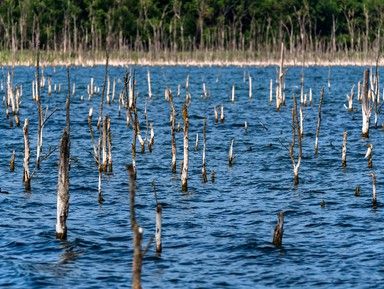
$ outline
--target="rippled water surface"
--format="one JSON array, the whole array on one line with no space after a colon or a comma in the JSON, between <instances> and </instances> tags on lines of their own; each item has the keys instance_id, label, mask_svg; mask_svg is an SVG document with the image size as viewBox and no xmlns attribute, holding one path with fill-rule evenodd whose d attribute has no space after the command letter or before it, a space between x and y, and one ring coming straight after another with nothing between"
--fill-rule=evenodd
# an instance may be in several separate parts
<instances>
[{"instance_id":1,"label":"rippled water surface","mask_svg":"<svg viewBox=\"0 0 384 289\"><path fill-rule=\"evenodd\" d=\"M293 187L292 166L288 150L292 138L291 123L292 94L299 95L302 68L288 67L286 79L287 106L276 112L274 105L269 103L269 81L276 76L276 67L209 67L133 67L136 73L139 115L143 137L147 131L143 112L146 106L149 121L154 123L155 145L152 153L137 153L137 185L136 206L137 220L144 229L144 247L151 240L155 230L155 202L153 183L159 200L163 205L163 253L157 257L152 242L143 260L142 284L144 288L202 288L305 287L371 288L384 281L384 267L381 258L384 251L384 223L382 202L383 174L383 132L379 118L380 128L371 128L370 139L361 138L361 111L359 103L355 100L356 111L347 113L344 103L352 85L363 78L363 67L304 68L306 94L312 88L314 105L304 107L303 161L300 170L300 185ZM21 127L10 127L3 101L0 120L0 186L7 194L0 194L0 287L23 288L121 288L131 287L132 237L129 218L129 181L125 166L131 162L132 128L127 128L123 108L119 117L117 95L112 105L105 105L104 113L110 115L113 147L113 174L104 176L102 185L105 202L101 207L97 201L98 173L93 157L87 118L89 108L93 106L95 127L100 99L100 93L88 100L87 85L93 75L97 86L102 87L104 66L90 68L76 67L71 68L71 81L76 83L76 91L71 104L71 138L70 205L67 242L55 240L57 170L58 150L44 161L33 177L31 192L25 192L22 182L23 134ZM170 166L171 157L169 105L164 99L164 90L167 86L173 91L178 121L182 127L181 109L185 95L185 80L189 74L192 101L189 109L190 121L190 164L188 193L182 193L179 173L172 174ZM46 85L42 92L42 103L49 113L58 108L44 127L44 154L58 145L65 123L66 70L62 67L46 67L43 74L61 89L48 97ZM22 85L23 91L20 114L21 119L30 118L31 166L33 171L36 148L37 108L31 97L31 83L36 69L27 67L15 67L14 84ZM203 117L207 117L207 171L217 173L215 182L202 183L201 173ZM276 248L271 243L277 212L285 211L285 228L282 248ZM314 157L314 142L320 89L324 86L325 90L318 156ZM110 67L110 78L117 81L116 94L122 90L125 68ZM341 169L341 145L344 128L348 131L347 168ZM372 209L372 191L371 170L377 173L378 207ZM364 156L368 142L374 146L373 169L368 169ZM224 104L225 122L214 124L214 106ZM176 134L178 173L182 154L182 130ZM231 139L234 139L235 164L228 167L228 151ZM147 70L151 71L153 98L147 99ZM9 162L13 148L16 153L16 169L12 174L9 170ZM248 73L253 78L253 98L248 98ZM236 88L235 103L230 100L232 83ZM202 82L210 92L207 98L202 97ZM361 197L354 197L354 188L361 185ZM199 150L194 150L196 133L199 133ZM7 68L3 68L1 78L4 87ZM243 129L246 120L249 129ZM177 96L178 83L181 94ZM331 85L328 90L328 75Z\"/></svg>"}]
</instances>

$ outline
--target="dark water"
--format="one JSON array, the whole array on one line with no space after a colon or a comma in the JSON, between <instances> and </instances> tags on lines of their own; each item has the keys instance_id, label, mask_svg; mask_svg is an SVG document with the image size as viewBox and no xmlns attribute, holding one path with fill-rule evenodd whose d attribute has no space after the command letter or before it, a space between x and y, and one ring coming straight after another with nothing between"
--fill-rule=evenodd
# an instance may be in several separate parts
<instances>
[{"instance_id":1,"label":"dark water","mask_svg":"<svg viewBox=\"0 0 384 289\"><path fill-rule=\"evenodd\" d=\"M327 88L329 69L320 67L305 68L305 90L313 89L313 106L304 107L304 145L299 187L293 187L291 162L287 148L292 138L291 119L292 93L299 93L301 68L288 68L286 83L287 105L278 113L269 102L269 80L275 77L276 67L254 68L136 67L139 115L144 137L146 130L143 111L146 104L149 121L154 123L155 135L154 152L137 155L137 220L144 229L144 246L152 238L155 228L155 199L152 184L154 180L159 201L163 204L163 254L157 258L153 242L144 258L142 282L144 288L268 288L305 287L371 288L384 280L384 266L382 260L384 240L383 196L383 130L371 128L370 140L361 138L361 111L355 100L356 112L348 113L343 105L352 85L362 78L364 67L335 67L331 69L331 89ZM119 118L117 100L110 106L106 105L104 112L111 115L114 173L103 178L104 204L100 207L97 201L98 174L91 152L91 143L87 122L88 108L94 107L94 126L99 106L100 94L88 100L86 87L93 75L97 86L102 86L104 67L84 68L71 68L71 82L76 81L76 91L71 103L72 163L70 175L70 206L67 241L55 240L57 167L58 151L44 161L32 180L32 192L25 192L22 183L23 135L21 126L10 128L3 103L0 126L0 186L10 194L0 194L0 287L27 288L123 288L131 286L132 240L129 219L129 183L125 166L131 162L132 129L126 127L124 110ZM188 193L181 192L179 173L172 175L170 167L171 153L168 103L164 99L164 90L168 85L176 96L177 85L181 83L181 97L175 97L178 120L182 126L180 110L185 96L185 79L189 74L192 99L190 110L190 164ZM44 129L44 153L57 146L65 124L64 106L67 87L65 67L46 67L44 74L52 77L53 83L61 84L61 92L47 96L47 86L42 93L42 103L49 111L60 108L49 120ZM31 97L31 82L34 76L35 68L17 67L14 73L14 83L23 85L21 119L30 118L31 168L34 164L37 120L36 106ZM201 183L202 127L204 115L207 117L207 170L216 172L216 182ZM372 180L364 156L367 142L374 145L373 170L377 173L378 209L371 206ZM271 244L277 211L285 211L285 230L282 248L276 248ZM323 85L325 91L318 157L314 157L314 143L319 93ZM341 145L343 129L348 129L347 168L341 169ZM121 92L125 68L110 68L110 77L118 79L116 92ZM226 118L223 124L214 124L213 107L223 103ZM234 139L235 164L229 168L227 158L230 140ZM153 97L148 101L146 73L151 70ZM182 131L177 136L178 172L182 154ZM16 169L14 173L9 172L9 161L13 148L16 152ZM253 76L253 99L248 98L248 72ZM207 84L209 98L201 98L203 80ZM229 101L233 82L236 86L236 101ZM194 152L195 134L200 136L199 150ZM354 188L361 185L361 197L354 197ZM247 133L244 128L245 120L248 124ZM3 81L7 72L3 68Z\"/></svg>"}]
</instances>

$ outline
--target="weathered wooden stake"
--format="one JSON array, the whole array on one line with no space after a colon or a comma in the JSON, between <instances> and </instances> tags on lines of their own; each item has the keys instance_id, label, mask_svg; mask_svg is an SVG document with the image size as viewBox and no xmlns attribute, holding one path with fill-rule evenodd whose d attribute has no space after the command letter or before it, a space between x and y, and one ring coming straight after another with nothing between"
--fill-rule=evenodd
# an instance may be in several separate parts
<instances>
[{"instance_id":1,"label":"weathered wooden stake","mask_svg":"<svg viewBox=\"0 0 384 289\"><path fill-rule=\"evenodd\" d=\"M114 171L113 170L112 159L112 143L111 124L111 120L109 116L106 116L107 130L107 159L108 167L107 171L110 172Z\"/></svg>"},{"instance_id":2,"label":"weathered wooden stake","mask_svg":"<svg viewBox=\"0 0 384 289\"><path fill-rule=\"evenodd\" d=\"M149 100L152 96L151 83L151 79L150 72L148 69L147 74L148 90L148 94Z\"/></svg>"},{"instance_id":3,"label":"weathered wooden stake","mask_svg":"<svg viewBox=\"0 0 384 289\"><path fill-rule=\"evenodd\" d=\"M102 171L105 172L106 172L108 167L107 148L107 116L106 116L103 121L102 130L102 140L101 144L102 156Z\"/></svg>"},{"instance_id":4,"label":"weathered wooden stake","mask_svg":"<svg viewBox=\"0 0 384 289\"><path fill-rule=\"evenodd\" d=\"M224 107L222 104L221 106L220 121L222 123L223 123L225 119L224 112Z\"/></svg>"},{"instance_id":5,"label":"weathered wooden stake","mask_svg":"<svg viewBox=\"0 0 384 289\"><path fill-rule=\"evenodd\" d=\"M202 96L205 98L208 97L208 92L206 87L206 83L204 82L203 81L203 86L202 90L203 90Z\"/></svg>"},{"instance_id":6,"label":"weathered wooden stake","mask_svg":"<svg viewBox=\"0 0 384 289\"><path fill-rule=\"evenodd\" d=\"M48 96L51 96L52 92L52 81L51 77L48 77Z\"/></svg>"},{"instance_id":7,"label":"weathered wooden stake","mask_svg":"<svg viewBox=\"0 0 384 289\"><path fill-rule=\"evenodd\" d=\"M152 152L154 143L154 132L153 123L150 123L150 139L148 145L149 152Z\"/></svg>"},{"instance_id":8,"label":"weathered wooden stake","mask_svg":"<svg viewBox=\"0 0 384 289\"><path fill-rule=\"evenodd\" d=\"M301 162L302 154L302 139L300 134L300 130L301 131L297 113L297 102L295 97L293 97L293 100L294 104L292 110L292 143L290 147L290 155L292 163L294 175L294 185L298 185L299 183L299 170ZM297 158L297 162L295 162L294 149L296 141L296 137L297 135L298 154Z\"/></svg>"},{"instance_id":9,"label":"weathered wooden stake","mask_svg":"<svg viewBox=\"0 0 384 289\"><path fill-rule=\"evenodd\" d=\"M196 150L194 151L198 151L199 139L199 135L200 134L196 133L195 145L194 149Z\"/></svg>"},{"instance_id":10,"label":"weathered wooden stake","mask_svg":"<svg viewBox=\"0 0 384 289\"><path fill-rule=\"evenodd\" d=\"M309 98L310 104L312 107L312 100L313 96L312 89L311 87L309 90Z\"/></svg>"},{"instance_id":11,"label":"weathered wooden stake","mask_svg":"<svg viewBox=\"0 0 384 289\"><path fill-rule=\"evenodd\" d=\"M376 192L376 177L375 173L371 173L372 179L372 205L375 209L377 205Z\"/></svg>"},{"instance_id":12,"label":"weathered wooden stake","mask_svg":"<svg viewBox=\"0 0 384 289\"><path fill-rule=\"evenodd\" d=\"M348 103L348 111L351 112L353 111L353 105L354 89L354 84L351 89L351 91L349 95L347 95Z\"/></svg>"},{"instance_id":13,"label":"weathered wooden stake","mask_svg":"<svg viewBox=\"0 0 384 289\"><path fill-rule=\"evenodd\" d=\"M366 138L370 137L369 136L369 131L370 119L372 108L372 100L369 99L369 87L368 89L369 82L369 71L370 70L366 69L364 75L364 79L362 95L362 136Z\"/></svg>"},{"instance_id":14,"label":"weathered wooden stake","mask_svg":"<svg viewBox=\"0 0 384 289\"><path fill-rule=\"evenodd\" d=\"M235 157L233 153L233 149L234 139L232 139L231 142L229 150L228 157L229 166L232 166L234 161L234 159Z\"/></svg>"},{"instance_id":15,"label":"weathered wooden stake","mask_svg":"<svg viewBox=\"0 0 384 289\"><path fill-rule=\"evenodd\" d=\"M346 167L347 162L346 161L347 145L347 132L348 131L344 130L343 137L342 154L342 167Z\"/></svg>"},{"instance_id":16,"label":"weathered wooden stake","mask_svg":"<svg viewBox=\"0 0 384 289\"><path fill-rule=\"evenodd\" d=\"M276 96L276 110L279 111L284 102L284 57L284 50L285 50L283 41L282 43L281 41L281 52L279 69L278 82L278 88Z\"/></svg>"},{"instance_id":17,"label":"weathered wooden stake","mask_svg":"<svg viewBox=\"0 0 384 289\"><path fill-rule=\"evenodd\" d=\"M109 106L111 104L110 95L110 78L108 74L107 79L107 83L106 98L106 102Z\"/></svg>"},{"instance_id":18,"label":"weathered wooden stake","mask_svg":"<svg viewBox=\"0 0 384 289\"><path fill-rule=\"evenodd\" d=\"M188 109L186 104L184 104L182 113L183 117L184 125L184 152L183 165L181 179L182 187L182 191L186 192L188 189L188 183L187 185L188 179L188 151L189 143L188 134L189 126Z\"/></svg>"},{"instance_id":19,"label":"weathered wooden stake","mask_svg":"<svg viewBox=\"0 0 384 289\"><path fill-rule=\"evenodd\" d=\"M116 84L116 80L114 77L113 81L112 92L112 101L113 103L115 96Z\"/></svg>"},{"instance_id":20,"label":"weathered wooden stake","mask_svg":"<svg viewBox=\"0 0 384 289\"><path fill-rule=\"evenodd\" d=\"M29 168L30 153L29 138L28 132L29 130L29 121L27 117L24 122L23 132L24 134L24 153L23 172L23 181L26 192L31 190L31 178Z\"/></svg>"},{"instance_id":21,"label":"weathered wooden stake","mask_svg":"<svg viewBox=\"0 0 384 289\"><path fill-rule=\"evenodd\" d=\"M284 212L280 212L276 215L278 216L278 221L276 225L274 230L273 239L272 243L277 247L281 247L282 243L284 228L283 229L284 223Z\"/></svg>"},{"instance_id":22,"label":"weathered wooden stake","mask_svg":"<svg viewBox=\"0 0 384 289\"><path fill-rule=\"evenodd\" d=\"M215 123L218 123L218 112L216 106L214 106L214 115Z\"/></svg>"},{"instance_id":23,"label":"weathered wooden stake","mask_svg":"<svg viewBox=\"0 0 384 289\"><path fill-rule=\"evenodd\" d=\"M36 166L39 170L40 166L41 156L42 151L43 139L43 111L41 102L40 89L40 65L39 60L40 62L39 50L37 53L36 75L36 100L38 112L38 124L37 135L36 150L37 148L36 157Z\"/></svg>"},{"instance_id":24,"label":"weathered wooden stake","mask_svg":"<svg viewBox=\"0 0 384 289\"><path fill-rule=\"evenodd\" d=\"M252 98L252 78L250 74L249 75L248 79L249 81L249 98Z\"/></svg>"},{"instance_id":25,"label":"weathered wooden stake","mask_svg":"<svg viewBox=\"0 0 384 289\"><path fill-rule=\"evenodd\" d=\"M172 156L171 163L171 168L173 173L176 173L176 139L175 141L176 130L175 126L176 120L176 116L175 107L174 107L172 94L170 94L169 102L170 104L170 114L171 134L171 152Z\"/></svg>"},{"instance_id":26,"label":"weathered wooden stake","mask_svg":"<svg viewBox=\"0 0 384 289\"><path fill-rule=\"evenodd\" d=\"M357 91L358 93L357 98L360 103L362 100L362 96L361 89L362 91L361 85L361 81L358 81Z\"/></svg>"},{"instance_id":27,"label":"weathered wooden stake","mask_svg":"<svg viewBox=\"0 0 384 289\"><path fill-rule=\"evenodd\" d=\"M207 180L206 162L206 118L204 118L203 129L203 145L202 162L202 174L203 182L206 183L208 179Z\"/></svg>"},{"instance_id":28,"label":"weathered wooden stake","mask_svg":"<svg viewBox=\"0 0 384 289\"><path fill-rule=\"evenodd\" d=\"M143 230L138 224L136 220L135 209L135 201L136 173L133 165L129 165L128 167L130 190L130 213L131 227L133 234L133 249L132 276L132 289L141 289L141 278L142 266L143 252L141 247L142 240Z\"/></svg>"},{"instance_id":29,"label":"weathered wooden stake","mask_svg":"<svg viewBox=\"0 0 384 289\"><path fill-rule=\"evenodd\" d=\"M156 209L156 231L155 235L156 245L156 253L159 254L162 252L162 242L161 238L162 224L162 206L161 204L157 204Z\"/></svg>"},{"instance_id":30,"label":"weathered wooden stake","mask_svg":"<svg viewBox=\"0 0 384 289\"><path fill-rule=\"evenodd\" d=\"M67 131L68 130L64 130L61 141L60 150L59 170L58 177L57 200L57 210L56 233L56 238L64 241L67 237L67 228L66 221L68 216L69 208L69 157L70 159L69 150L69 135Z\"/></svg>"},{"instance_id":31,"label":"weathered wooden stake","mask_svg":"<svg viewBox=\"0 0 384 289\"><path fill-rule=\"evenodd\" d=\"M235 85L233 82L232 87L231 101L234 102L235 100Z\"/></svg>"},{"instance_id":32,"label":"weathered wooden stake","mask_svg":"<svg viewBox=\"0 0 384 289\"><path fill-rule=\"evenodd\" d=\"M317 126L316 130L315 145L315 155L319 154L318 153L318 147L319 137L321 121L321 112L323 100L324 94L324 87L322 87L320 95L320 97L318 111Z\"/></svg>"},{"instance_id":33,"label":"weathered wooden stake","mask_svg":"<svg viewBox=\"0 0 384 289\"><path fill-rule=\"evenodd\" d=\"M368 144L367 146L367 150L366 154L364 158L366 158L368 161L368 168L372 168L373 167L372 160L373 146L372 144Z\"/></svg>"},{"instance_id":34,"label":"weathered wooden stake","mask_svg":"<svg viewBox=\"0 0 384 289\"><path fill-rule=\"evenodd\" d=\"M15 166L15 150L13 150L10 161L10 171L13 172L14 172Z\"/></svg>"},{"instance_id":35,"label":"weathered wooden stake","mask_svg":"<svg viewBox=\"0 0 384 289\"><path fill-rule=\"evenodd\" d=\"M302 107L300 104L299 114L300 116L300 127L299 134L300 132L300 137L303 138L304 134L304 130L303 123L304 119Z\"/></svg>"}]
</instances>

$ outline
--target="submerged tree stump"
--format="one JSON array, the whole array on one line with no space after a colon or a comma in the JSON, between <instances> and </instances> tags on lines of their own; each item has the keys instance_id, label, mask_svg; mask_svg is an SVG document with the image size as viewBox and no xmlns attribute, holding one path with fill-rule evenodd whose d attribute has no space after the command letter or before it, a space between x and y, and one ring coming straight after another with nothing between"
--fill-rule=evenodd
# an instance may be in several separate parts
<instances>
[{"instance_id":1,"label":"submerged tree stump","mask_svg":"<svg viewBox=\"0 0 384 289\"><path fill-rule=\"evenodd\" d=\"M276 225L274 230L273 239L272 243L277 247L281 247L282 243L283 235L284 215L284 212L279 212L277 216L278 216L278 221Z\"/></svg>"},{"instance_id":2,"label":"submerged tree stump","mask_svg":"<svg viewBox=\"0 0 384 289\"><path fill-rule=\"evenodd\" d=\"M63 133L61 141L60 149L59 172L58 177L57 200L57 211L56 234L56 238L63 240L67 238L67 230L66 221L68 216L69 206L69 135L66 129Z\"/></svg>"}]
</instances>

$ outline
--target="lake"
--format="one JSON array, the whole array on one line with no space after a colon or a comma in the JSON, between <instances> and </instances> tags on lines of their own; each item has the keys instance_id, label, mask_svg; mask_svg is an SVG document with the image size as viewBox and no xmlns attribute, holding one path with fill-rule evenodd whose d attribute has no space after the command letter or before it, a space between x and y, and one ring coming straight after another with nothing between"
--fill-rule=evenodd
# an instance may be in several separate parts
<instances>
[{"instance_id":1,"label":"lake","mask_svg":"<svg viewBox=\"0 0 384 289\"><path fill-rule=\"evenodd\" d=\"M382 120L379 116L379 128L371 127L369 140L361 137L361 106L355 97L355 112L345 110L346 96L353 85L363 78L364 67L289 67L286 76L286 105L277 113L274 102L269 104L269 82L276 77L277 67L129 67L135 71L138 113L143 137L148 136L144 114L146 108L149 123L153 123L155 136L154 151L141 153L137 142L136 218L144 231L143 247L147 246L155 232L155 190L159 201L163 206L163 251L160 257L156 255L154 242L150 243L143 261L142 288L330 288L371 288L384 281L384 268L382 263L384 222L382 201L384 160L379 156L384 154ZM50 156L44 159L31 180L31 192L26 192L22 183L24 146L22 124L25 118L30 119L31 171L35 165L37 132L37 105L32 99L32 83L35 73L34 67L14 67L13 85L22 85L23 91L20 107L21 127L10 127L10 120L6 118L4 98L0 118L0 188L10 194L0 194L0 287L21 288L126 288L131 286L132 244L129 204L129 179L126 167L131 161L132 127L127 127L124 107L119 116L118 95L123 89L126 67L109 67L110 80L116 79L116 97L111 105L104 104L104 114L111 116L113 173L103 176L102 187L105 203L98 205L98 170L92 155L92 146L87 120L89 108L94 107L93 125L95 130L101 94L88 98L87 87L92 76L96 85L102 90L105 67L71 67L71 83L76 83L76 92L71 98L71 149L70 200L67 241L58 241L55 237L58 154L57 148L65 125L65 98L68 91L65 67L44 67L44 77L51 78L57 89L48 97L47 84L41 91L42 104L48 115L57 109L44 126L43 155L55 149ZM169 118L169 104L164 98L164 90L168 86L173 92L177 115L176 123L183 127L181 109L185 99L185 84L188 74L191 97L189 111L190 127L188 192L181 192L180 165L183 154L183 129L176 133L177 151L177 173L171 173L171 142ZM288 149L292 140L291 113L293 95L299 98L301 73L304 72L304 92L313 91L313 104L303 107L304 121L303 154L299 186L293 186L293 171ZM277 249L272 243L272 235L279 211L285 211L283 246ZM313 155L320 89L325 88L318 156ZM201 176L203 117L207 119L206 151L208 182L203 184ZM341 167L341 150L344 129L348 130L347 167ZM370 174L373 170L377 174L378 207L372 208L372 180ZM224 105L225 123L214 122L214 106ZM364 158L368 143L373 144L373 168L369 169ZM228 150L233 138L235 161L232 166L228 166ZM153 97L148 99L147 70L151 72ZM13 148L16 155L15 171L10 173L9 164ZM1 97L5 95L7 68L3 68ZM252 99L248 95L248 74L252 76ZM354 196L355 186L361 186L361 197ZM233 83L235 87L235 102L230 101ZM195 137L199 133L199 148L195 151ZM209 95L202 97L204 81ZM214 170L216 178L212 183L211 174Z\"/></svg>"}]
</instances>

